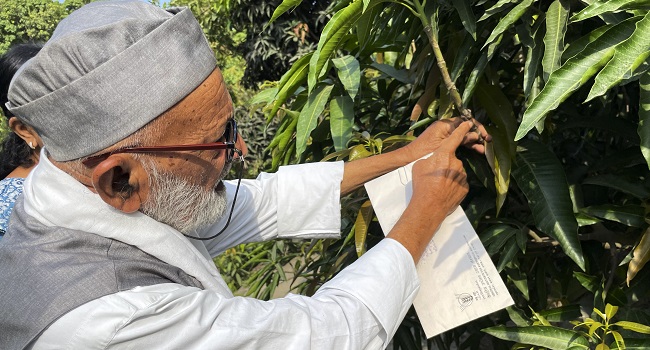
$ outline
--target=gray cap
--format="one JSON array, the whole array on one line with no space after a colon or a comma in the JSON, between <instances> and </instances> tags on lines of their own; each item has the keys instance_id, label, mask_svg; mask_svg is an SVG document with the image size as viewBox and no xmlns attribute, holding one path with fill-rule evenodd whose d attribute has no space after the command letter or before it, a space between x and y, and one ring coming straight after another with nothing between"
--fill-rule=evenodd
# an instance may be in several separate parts
<instances>
[{"instance_id":1,"label":"gray cap","mask_svg":"<svg viewBox=\"0 0 650 350\"><path fill-rule=\"evenodd\" d=\"M164 9L141 1L105 1L85 5L60 22L52 36L38 55L21 67L10 85L7 108L20 119L35 128L53 158L58 161L70 160L90 155L108 147L127 137L164 112L190 93L208 77L216 66L215 57L198 23L188 8Z\"/></svg>"}]
</instances>

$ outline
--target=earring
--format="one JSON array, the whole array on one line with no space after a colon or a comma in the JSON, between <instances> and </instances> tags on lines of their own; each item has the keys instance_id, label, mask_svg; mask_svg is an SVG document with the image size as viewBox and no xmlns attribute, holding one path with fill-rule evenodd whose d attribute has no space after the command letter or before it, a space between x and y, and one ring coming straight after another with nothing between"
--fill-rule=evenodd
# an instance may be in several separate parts
<instances>
[{"instance_id":1,"label":"earring","mask_svg":"<svg viewBox=\"0 0 650 350\"><path fill-rule=\"evenodd\" d=\"M34 150L35 148L32 141L31 140L28 144L31 149Z\"/></svg>"}]
</instances>

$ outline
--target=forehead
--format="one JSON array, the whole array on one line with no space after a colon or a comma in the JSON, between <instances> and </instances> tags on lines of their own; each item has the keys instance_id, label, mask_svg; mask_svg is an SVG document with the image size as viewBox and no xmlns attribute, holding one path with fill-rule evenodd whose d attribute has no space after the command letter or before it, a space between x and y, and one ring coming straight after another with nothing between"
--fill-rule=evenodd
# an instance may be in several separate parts
<instances>
[{"instance_id":1,"label":"forehead","mask_svg":"<svg viewBox=\"0 0 650 350\"><path fill-rule=\"evenodd\" d=\"M233 109L231 99L224 81L219 69L215 69L196 89L165 113L163 133L166 139L178 137L179 141L183 140L188 141L205 142L201 139L210 139L222 134L227 120L232 117Z\"/></svg>"}]
</instances>

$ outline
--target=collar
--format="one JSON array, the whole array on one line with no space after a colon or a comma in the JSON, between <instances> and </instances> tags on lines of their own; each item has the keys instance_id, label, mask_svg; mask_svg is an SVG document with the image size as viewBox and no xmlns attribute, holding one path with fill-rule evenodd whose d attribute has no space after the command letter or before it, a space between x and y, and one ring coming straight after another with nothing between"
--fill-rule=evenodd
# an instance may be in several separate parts
<instances>
[{"instance_id":1,"label":"collar","mask_svg":"<svg viewBox=\"0 0 650 350\"><path fill-rule=\"evenodd\" d=\"M178 267L201 282L205 289L217 291L228 296L232 295L212 261L203 243L191 241L173 228L138 212L128 214L118 210L104 202L101 198L75 179L51 163L44 148L41 152L40 162L24 181L24 206L26 213L45 225L61 227L92 233L134 246L166 263Z\"/></svg>"}]
</instances>

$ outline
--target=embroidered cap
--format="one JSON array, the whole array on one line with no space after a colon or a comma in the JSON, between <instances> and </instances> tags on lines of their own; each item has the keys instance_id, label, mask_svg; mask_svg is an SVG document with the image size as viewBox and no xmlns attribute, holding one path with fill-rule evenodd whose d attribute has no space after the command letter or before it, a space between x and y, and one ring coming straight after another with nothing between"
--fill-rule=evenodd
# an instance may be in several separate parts
<instances>
[{"instance_id":1,"label":"embroidered cap","mask_svg":"<svg viewBox=\"0 0 650 350\"><path fill-rule=\"evenodd\" d=\"M200 26L188 8L162 9L154 5L138 1L107 1L91 3L82 7L60 22L53 34L38 55L23 65L14 78L9 88L7 108L20 119L36 129L54 160L65 161L87 156L109 147L133 133L177 103L203 82L216 67L216 60Z\"/></svg>"}]
</instances>

